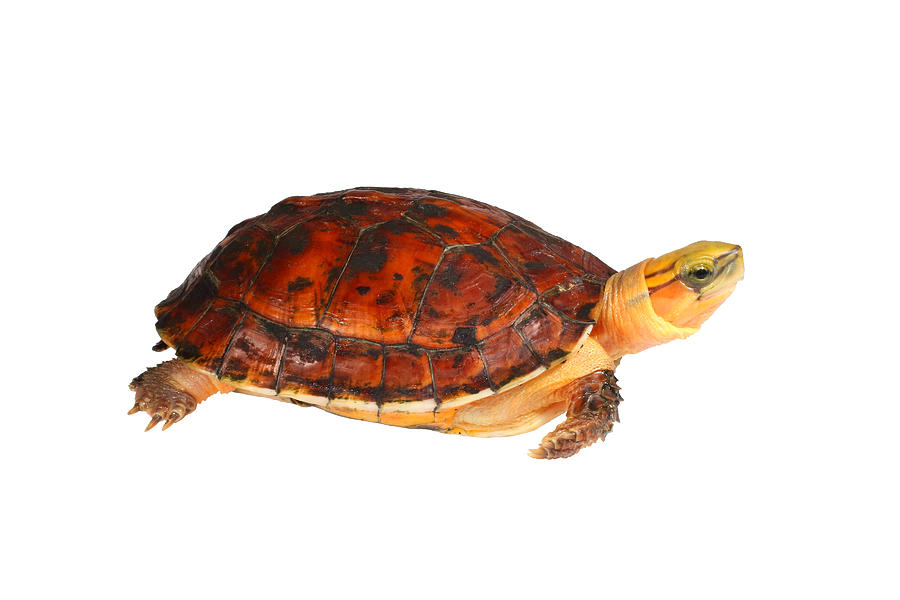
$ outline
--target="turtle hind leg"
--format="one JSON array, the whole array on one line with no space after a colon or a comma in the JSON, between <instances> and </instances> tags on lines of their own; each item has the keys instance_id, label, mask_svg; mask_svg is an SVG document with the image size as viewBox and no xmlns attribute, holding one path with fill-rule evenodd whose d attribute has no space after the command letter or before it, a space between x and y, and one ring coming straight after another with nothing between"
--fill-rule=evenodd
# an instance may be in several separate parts
<instances>
[{"instance_id":1,"label":"turtle hind leg","mask_svg":"<svg viewBox=\"0 0 900 600\"><path fill-rule=\"evenodd\" d=\"M164 419L163 431L194 411L199 403L217 392L228 392L232 389L219 382L214 375L191 367L180 359L176 358L147 369L144 373L133 379L128 387L135 392L135 404L127 414L133 414L143 410L152 417L145 431L150 430Z\"/></svg>"},{"instance_id":2,"label":"turtle hind leg","mask_svg":"<svg viewBox=\"0 0 900 600\"><path fill-rule=\"evenodd\" d=\"M546 459L563 458L571 456L599 439L603 441L612 428L614 423L619 421L617 406L622 401L616 379L611 369L595 372L576 380L567 386L565 391L571 397L566 420L553 431L544 437L539 448L530 451L529 455L535 458Z\"/></svg>"}]
</instances>

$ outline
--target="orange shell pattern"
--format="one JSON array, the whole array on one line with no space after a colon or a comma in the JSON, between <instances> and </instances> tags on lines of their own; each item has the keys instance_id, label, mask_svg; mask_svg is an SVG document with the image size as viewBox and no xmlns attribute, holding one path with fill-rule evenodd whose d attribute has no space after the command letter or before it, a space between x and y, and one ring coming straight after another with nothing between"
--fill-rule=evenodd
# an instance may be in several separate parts
<instances>
[{"instance_id":1,"label":"orange shell pattern","mask_svg":"<svg viewBox=\"0 0 900 600\"><path fill-rule=\"evenodd\" d=\"M561 361L573 350L591 325L606 280L615 271L592 255L501 209L463 197L417 189L360 188L346 191L286 199L261 216L241 222L156 309L158 333L183 358L209 371L231 385L273 395L349 399L383 405L419 401L443 402L501 388L530 373Z\"/></svg>"}]
</instances>

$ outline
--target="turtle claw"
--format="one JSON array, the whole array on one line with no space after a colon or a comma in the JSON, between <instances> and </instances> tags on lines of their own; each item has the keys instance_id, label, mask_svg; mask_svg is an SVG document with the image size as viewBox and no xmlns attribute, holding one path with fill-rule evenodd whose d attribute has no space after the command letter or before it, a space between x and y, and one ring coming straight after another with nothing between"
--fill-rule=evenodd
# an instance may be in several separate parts
<instances>
[{"instance_id":1,"label":"turtle claw","mask_svg":"<svg viewBox=\"0 0 900 600\"><path fill-rule=\"evenodd\" d=\"M144 431L152 429L162 421L164 430L183 419L195 410L199 399L204 399L218 389L203 380L203 376L176 359L149 369L131 382L130 388L135 392L135 405L128 411L129 415L142 411L152 418Z\"/></svg>"},{"instance_id":2,"label":"turtle claw","mask_svg":"<svg viewBox=\"0 0 900 600\"><path fill-rule=\"evenodd\" d=\"M164 431L172 425L180 421L184 417L177 412L172 412L169 416L165 423L164 423L162 427L162 431Z\"/></svg>"},{"instance_id":3,"label":"turtle claw","mask_svg":"<svg viewBox=\"0 0 900 600\"><path fill-rule=\"evenodd\" d=\"M535 449L529 450L528 454L531 458L540 459L547 459L550 455L548 449L542 446Z\"/></svg>"}]
</instances>

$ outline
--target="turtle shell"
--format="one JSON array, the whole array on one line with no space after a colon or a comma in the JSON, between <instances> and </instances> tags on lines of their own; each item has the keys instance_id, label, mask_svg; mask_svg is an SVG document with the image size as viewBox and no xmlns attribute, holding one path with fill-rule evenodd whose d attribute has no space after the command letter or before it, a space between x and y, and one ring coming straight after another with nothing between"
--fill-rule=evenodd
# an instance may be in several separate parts
<instances>
[{"instance_id":1,"label":"turtle shell","mask_svg":"<svg viewBox=\"0 0 900 600\"><path fill-rule=\"evenodd\" d=\"M603 286L613 270L593 255L504 210L460 196L417 189L358 188L346 191L286 199L264 214L238 224L156 309L158 333L177 355L243 391L315 405L358 418L390 422L389 413L424 416L401 424L426 424L437 411L458 406L521 383L563 360L581 345L595 321Z\"/></svg>"}]
</instances>

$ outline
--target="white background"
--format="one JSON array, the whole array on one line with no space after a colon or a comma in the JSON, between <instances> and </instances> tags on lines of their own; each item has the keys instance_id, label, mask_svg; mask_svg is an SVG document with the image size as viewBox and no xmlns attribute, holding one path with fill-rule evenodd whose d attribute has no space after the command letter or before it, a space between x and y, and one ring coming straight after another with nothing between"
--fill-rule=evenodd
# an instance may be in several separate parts
<instances>
[{"instance_id":1,"label":"white background","mask_svg":"<svg viewBox=\"0 0 900 600\"><path fill-rule=\"evenodd\" d=\"M5 2L0 10L0 196L3 202L3 396L0 594L6 598L761 598L898 598L898 538L897 217L900 122L898 16L895 2L468 2L451 3ZM362 185L425 187L470 196L511 210L588 249L618 269L702 238L740 243L745 250L746 280L697 336L625 359L618 372L623 388L622 422L607 440L566 461L538 462L525 455L551 427L518 437L486 440L383 427L245 395L216 396L167 432L143 433L146 415L127 417L130 379L156 360L152 308L235 223L287 197Z\"/></svg>"}]
</instances>

